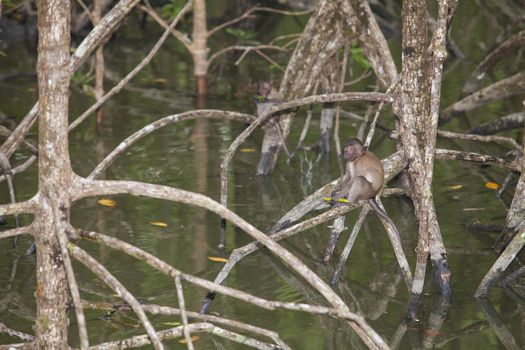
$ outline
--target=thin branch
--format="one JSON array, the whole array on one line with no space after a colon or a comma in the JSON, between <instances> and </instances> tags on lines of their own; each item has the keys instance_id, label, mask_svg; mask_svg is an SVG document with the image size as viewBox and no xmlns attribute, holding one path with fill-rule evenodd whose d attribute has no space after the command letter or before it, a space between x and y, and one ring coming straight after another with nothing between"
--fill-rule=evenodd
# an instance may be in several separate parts
<instances>
[{"instance_id":1,"label":"thin branch","mask_svg":"<svg viewBox=\"0 0 525 350\"><path fill-rule=\"evenodd\" d=\"M370 125L369 131L365 142L364 145L368 147L370 144L375 132L380 113L381 112L383 108L385 103L381 102L378 107ZM386 92L387 94L392 92L396 87L400 81L401 79L401 75L398 75L398 76L395 80L388 88Z\"/></svg>"},{"instance_id":2,"label":"thin branch","mask_svg":"<svg viewBox=\"0 0 525 350\"><path fill-rule=\"evenodd\" d=\"M351 250L353 246L359 232L370 209L370 205L364 205L360 213L358 218L355 223L351 233L345 245L339 261L333 274L331 280L331 284L336 284L345 266Z\"/></svg>"},{"instance_id":3,"label":"thin branch","mask_svg":"<svg viewBox=\"0 0 525 350\"><path fill-rule=\"evenodd\" d=\"M190 331L188 327L188 320L185 303L180 274L175 275L175 283L180 313L183 325L183 332L186 342L188 350L194 350L193 341L192 343L191 335Z\"/></svg>"},{"instance_id":4,"label":"thin branch","mask_svg":"<svg viewBox=\"0 0 525 350\"><path fill-rule=\"evenodd\" d=\"M36 206L38 201L38 197L34 197L26 201L10 204L6 204L0 205L0 216L13 215L32 213L34 213L37 207Z\"/></svg>"},{"instance_id":5,"label":"thin branch","mask_svg":"<svg viewBox=\"0 0 525 350\"><path fill-rule=\"evenodd\" d=\"M24 171L28 168L37 160L37 156L33 155L32 156L28 158L25 162L18 166L12 169L11 170L11 175L15 175ZM1 175L0 176L0 182L7 180L7 178L5 174Z\"/></svg>"},{"instance_id":6,"label":"thin branch","mask_svg":"<svg viewBox=\"0 0 525 350\"><path fill-rule=\"evenodd\" d=\"M170 125L179 121L196 119L200 118L219 119L249 123L253 122L256 118L251 115L232 111L210 110L195 110L165 117L145 126L128 137L123 141L109 154L101 161L88 177L88 179L93 179L99 177L103 171L109 167L117 157L125 152L133 144L147 135L165 126Z\"/></svg>"},{"instance_id":7,"label":"thin branch","mask_svg":"<svg viewBox=\"0 0 525 350\"><path fill-rule=\"evenodd\" d=\"M525 30L522 30L506 40L488 54L484 58L473 71L463 87L463 94L471 94L477 90L482 80L486 75L487 70L494 66L500 60L508 56L511 51L522 48L525 41Z\"/></svg>"},{"instance_id":8,"label":"thin branch","mask_svg":"<svg viewBox=\"0 0 525 350\"><path fill-rule=\"evenodd\" d=\"M76 230L82 238L101 243L112 248L123 252L143 261L163 273L171 277L180 275L181 279L200 287L212 290L217 292L252 304L268 310L272 310L279 308L298 311L309 312L321 315L329 315L355 321L359 323L362 319L361 316L351 312L344 312L338 309L307 304L284 302L268 300L252 295L242 291L220 285L198 277L183 273L151 254L139 248L119 239L94 232L89 232L80 230ZM336 212L347 211L350 209L341 206ZM146 304L141 306L148 311Z\"/></svg>"},{"instance_id":9,"label":"thin branch","mask_svg":"<svg viewBox=\"0 0 525 350\"><path fill-rule=\"evenodd\" d=\"M85 59L104 41L106 37L112 33L124 18L140 0L120 0L102 19L93 29L77 48L71 57L67 68L71 76L74 73ZM0 148L0 152L4 153L9 159L29 130L33 125L38 115L38 101L23 119L12 133Z\"/></svg>"},{"instance_id":10,"label":"thin branch","mask_svg":"<svg viewBox=\"0 0 525 350\"><path fill-rule=\"evenodd\" d=\"M35 340L34 336L23 332L12 329L8 327L3 323L0 322L0 333L3 333L9 335L9 336L18 338L26 342L31 342Z\"/></svg>"},{"instance_id":11,"label":"thin branch","mask_svg":"<svg viewBox=\"0 0 525 350\"><path fill-rule=\"evenodd\" d=\"M205 332L242 344L255 348L263 350L271 350L275 349L273 345L269 344L223 329L212 324L202 322L204 323L196 323L188 325L188 329L195 333L196 332ZM90 348L90 350L118 350L127 348L144 346L150 344L148 337L145 335L139 335L127 339L103 343ZM159 339L166 340L176 338L181 336L183 332L183 326L177 327L157 332Z\"/></svg>"},{"instance_id":12,"label":"thin branch","mask_svg":"<svg viewBox=\"0 0 525 350\"><path fill-rule=\"evenodd\" d=\"M175 18L143 60L116 85L111 90L98 100L86 111L72 123L69 125L69 131L73 130L76 127L110 98L121 91L125 85L143 69L150 62L160 49L168 37L171 30L175 27L185 14L191 10L193 2L193 0L188 0L184 7L180 11Z\"/></svg>"},{"instance_id":13,"label":"thin branch","mask_svg":"<svg viewBox=\"0 0 525 350\"><path fill-rule=\"evenodd\" d=\"M366 92L352 92L348 93L342 93L318 95L311 96L286 102L272 106L268 111L264 113L254 122L240 134L237 137L230 145L221 163L221 203L226 203L227 191L228 184L227 179L229 169L229 165L237 149L251 134L254 130L265 122L270 118L282 112L300 107L301 106L317 103L337 102L356 101L378 101L393 102L393 97L389 94Z\"/></svg>"},{"instance_id":14,"label":"thin branch","mask_svg":"<svg viewBox=\"0 0 525 350\"><path fill-rule=\"evenodd\" d=\"M69 252L73 257L84 265L120 296L124 301L128 303L140 320L156 350L162 350L164 347L157 333L146 315L137 299L101 264L98 262L87 253L79 247L71 243L69 243L67 248Z\"/></svg>"},{"instance_id":15,"label":"thin branch","mask_svg":"<svg viewBox=\"0 0 525 350\"><path fill-rule=\"evenodd\" d=\"M89 19L92 25L95 26L96 21L95 20L89 9L82 0L76 0L76 1L79 5L84 11L86 15Z\"/></svg>"},{"instance_id":16,"label":"thin branch","mask_svg":"<svg viewBox=\"0 0 525 350\"><path fill-rule=\"evenodd\" d=\"M20 227L6 230L0 231L0 239L4 239L6 238L18 236L24 234L33 234L33 229L32 225L27 225L29 226Z\"/></svg>"},{"instance_id":17,"label":"thin branch","mask_svg":"<svg viewBox=\"0 0 525 350\"><path fill-rule=\"evenodd\" d=\"M287 50L279 46L273 45L258 45L254 46L238 45L233 45L235 46L230 46L222 49L216 52L208 58L208 63L210 64L216 59L220 56L228 52L233 51L244 51L240 58L235 62L235 66L236 65L240 64L241 59L247 54L252 51L257 50L274 50L284 52Z\"/></svg>"},{"instance_id":18,"label":"thin branch","mask_svg":"<svg viewBox=\"0 0 525 350\"><path fill-rule=\"evenodd\" d=\"M488 136L472 134L468 134L458 133L440 130L438 130L438 136L446 138L453 138L457 139L477 141L484 142L492 142L503 143L508 144L515 149L521 152L521 146L513 139L508 137L494 136Z\"/></svg>"},{"instance_id":19,"label":"thin branch","mask_svg":"<svg viewBox=\"0 0 525 350\"><path fill-rule=\"evenodd\" d=\"M80 293L71 261L67 248L69 242L66 231L61 228L57 230L57 237L59 242L62 258L64 265L68 285L75 309L75 311L79 333L80 345L81 350L87 350L89 347L89 339L87 331L85 315L84 315Z\"/></svg>"},{"instance_id":20,"label":"thin branch","mask_svg":"<svg viewBox=\"0 0 525 350\"><path fill-rule=\"evenodd\" d=\"M461 112L465 112L493 101L524 93L525 91L525 72L521 72L509 77L501 80L469 95L451 105L445 109L439 119L440 126L448 122Z\"/></svg>"},{"instance_id":21,"label":"thin branch","mask_svg":"<svg viewBox=\"0 0 525 350\"><path fill-rule=\"evenodd\" d=\"M480 165L493 165L502 168L506 168L512 171L517 173L521 172L521 167L517 163L512 161L508 161L504 159L493 156L481 154L473 152L466 152L453 150L443 149L436 149L435 158L441 160L460 160L477 163L480 163Z\"/></svg>"},{"instance_id":22,"label":"thin branch","mask_svg":"<svg viewBox=\"0 0 525 350\"><path fill-rule=\"evenodd\" d=\"M253 12L257 11L257 6L255 6L249 9L239 16L233 19L220 24L212 29L208 31L207 36L209 38L213 35L225 28L241 21L247 18L252 18L255 16L252 16Z\"/></svg>"},{"instance_id":23,"label":"thin branch","mask_svg":"<svg viewBox=\"0 0 525 350\"><path fill-rule=\"evenodd\" d=\"M158 15L154 9L149 6L139 5L139 9L145 12L149 15L161 26L166 29L170 26ZM178 40L182 43L190 53L192 49L192 43L186 34L172 28L169 32Z\"/></svg>"}]
</instances>

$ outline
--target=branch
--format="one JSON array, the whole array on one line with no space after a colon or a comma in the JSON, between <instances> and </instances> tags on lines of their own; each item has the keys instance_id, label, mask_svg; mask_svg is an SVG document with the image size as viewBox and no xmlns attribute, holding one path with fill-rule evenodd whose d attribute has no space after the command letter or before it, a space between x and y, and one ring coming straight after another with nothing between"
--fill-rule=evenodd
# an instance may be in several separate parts
<instances>
[{"instance_id":1,"label":"branch","mask_svg":"<svg viewBox=\"0 0 525 350\"><path fill-rule=\"evenodd\" d=\"M127 303L128 303L140 320L153 344L156 350L162 350L164 347L154 328L150 322L137 299L102 265L94 259L92 257L79 247L71 243L69 243L67 248L70 254L95 274Z\"/></svg>"},{"instance_id":2,"label":"branch","mask_svg":"<svg viewBox=\"0 0 525 350\"><path fill-rule=\"evenodd\" d=\"M473 71L463 87L463 94L468 95L478 90L481 81L485 76L487 71L503 58L506 58L511 51L522 48L525 41L525 31L524 29L506 40L490 52L485 57Z\"/></svg>"},{"instance_id":3,"label":"branch","mask_svg":"<svg viewBox=\"0 0 525 350\"><path fill-rule=\"evenodd\" d=\"M490 121L482 124L470 130L469 133L476 134L484 135L493 134L498 132L510 130L518 128L523 128L525 125L525 112L519 112L517 113L513 113Z\"/></svg>"},{"instance_id":4,"label":"branch","mask_svg":"<svg viewBox=\"0 0 525 350\"><path fill-rule=\"evenodd\" d=\"M0 216L13 215L25 214L30 213L34 213L37 207L38 198L34 197L26 201L10 204L6 204L0 205Z\"/></svg>"},{"instance_id":5,"label":"branch","mask_svg":"<svg viewBox=\"0 0 525 350\"><path fill-rule=\"evenodd\" d=\"M80 348L83 350L88 350L89 346L89 340L87 331L85 315L84 314L79 290L75 275L67 247L69 242L66 230L62 229L62 225L57 231L57 237L59 244L66 275L67 282L69 290L75 309L75 313L77 321L80 341Z\"/></svg>"},{"instance_id":6,"label":"branch","mask_svg":"<svg viewBox=\"0 0 525 350\"><path fill-rule=\"evenodd\" d=\"M188 327L188 320L183 291L182 286L181 278L180 274L175 276L175 283L180 312L181 317L183 325L183 332L184 336L187 346L188 350L195 350L191 339L191 335L190 331Z\"/></svg>"},{"instance_id":7,"label":"branch","mask_svg":"<svg viewBox=\"0 0 525 350\"><path fill-rule=\"evenodd\" d=\"M187 311L188 318L190 318L228 326L243 330L272 339L276 344L284 350L292 350L289 346L281 340L278 333L273 331L238 321L224 318L212 315L203 314L195 312ZM176 308L165 306L150 304L142 304L142 306L145 311L154 315L175 316L181 315L181 310ZM129 305L125 304L115 305L110 303L100 302L88 302L84 301L83 304L84 308L99 309L108 310L112 311L116 309L121 310L130 310Z\"/></svg>"},{"instance_id":8,"label":"branch","mask_svg":"<svg viewBox=\"0 0 525 350\"><path fill-rule=\"evenodd\" d=\"M37 156L33 155L32 156L28 158L25 162L18 166L12 169L11 168L11 173L13 176L24 171L28 168L37 160ZM4 182L7 178L5 174L1 175L0 176L0 182Z\"/></svg>"},{"instance_id":9,"label":"branch","mask_svg":"<svg viewBox=\"0 0 525 350\"><path fill-rule=\"evenodd\" d=\"M231 222L254 238L261 242L273 253L286 263L293 270L301 276L334 307L345 312L349 312L348 307L332 289L317 275L296 257L262 232L228 209L206 196L165 186L154 185L130 181L95 181L79 178L74 182L79 186L71 191L74 201L89 196L120 194L126 193L131 195L162 199L193 205L204 208L213 212ZM350 322L351 326L366 344L374 345L380 348L387 348L386 344L376 332L366 333L354 322Z\"/></svg>"},{"instance_id":10,"label":"branch","mask_svg":"<svg viewBox=\"0 0 525 350\"><path fill-rule=\"evenodd\" d=\"M442 125L448 122L462 112L465 112L493 101L521 94L525 92L525 72L521 72L502 80L501 80L467 96L461 100L456 102L444 110L439 120L439 124Z\"/></svg>"},{"instance_id":11,"label":"branch","mask_svg":"<svg viewBox=\"0 0 525 350\"><path fill-rule=\"evenodd\" d=\"M521 151L521 146L513 139L508 137L492 136L485 136L473 134L468 134L458 133L440 130L438 130L438 136L446 138L453 138L457 139L477 141L484 142L491 142L504 143L508 144L516 150Z\"/></svg>"},{"instance_id":12,"label":"branch","mask_svg":"<svg viewBox=\"0 0 525 350\"><path fill-rule=\"evenodd\" d=\"M226 330L209 323L202 322L188 325L188 329L192 332L204 332L219 336L232 341L262 350L272 350L276 348L272 345L232 332ZM142 347L151 343L146 335L139 335L127 339L103 343L90 348L90 350L124 349L134 347ZM176 338L182 336L184 326L177 327L157 332L159 339L166 340Z\"/></svg>"},{"instance_id":13,"label":"branch","mask_svg":"<svg viewBox=\"0 0 525 350\"><path fill-rule=\"evenodd\" d=\"M233 45L235 46L230 46L222 49L216 52L208 58L208 63L210 64L216 59L220 56L228 52L233 51L244 51L240 58L235 62L235 66L236 65L240 64L241 59L249 52L263 49L270 49L279 51L283 52L287 50L279 46L273 45L259 45L255 46L237 45Z\"/></svg>"},{"instance_id":14,"label":"branch","mask_svg":"<svg viewBox=\"0 0 525 350\"><path fill-rule=\"evenodd\" d=\"M394 101L392 95L388 94L372 92L352 92L348 93L342 93L315 95L274 105L264 113L253 123L240 134L237 137L230 145L221 163L221 204L227 206L227 191L228 183L227 179L229 167L232 158L237 149L251 134L254 130L265 122L270 118L281 112L297 108L301 106L319 103L337 102L358 101L367 101L390 102Z\"/></svg>"},{"instance_id":15,"label":"branch","mask_svg":"<svg viewBox=\"0 0 525 350\"><path fill-rule=\"evenodd\" d=\"M477 163L481 163L481 165L493 165L502 168L506 168L514 172L521 173L521 168L516 162L504 160L504 159L493 156L476 153L444 149L436 149L436 154L435 152L436 159L443 160L460 160Z\"/></svg>"},{"instance_id":16,"label":"branch","mask_svg":"<svg viewBox=\"0 0 525 350\"><path fill-rule=\"evenodd\" d=\"M99 22L77 48L71 57L67 68L71 76L74 73L85 59L104 41L106 37L112 33L124 18L140 0L120 0ZM38 111L38 101L19 124L13 132L0 148L0 152L5 154L9 159L14 152L36 120Z\"/></svg>"},{"instance_id":17,"label":"branch","mask_svg":"<svg viewBox=\"0 0 525 350\"><path fill-rule=\"evenodd\" d=\"M188 0L184 7L180 11L172 22L162 35L154 46L142 61L131 71L116 85L93 105L72 123L69 127L69 131L73 130L76 127L110 98L122 90L122 88L146 66L153 58L166 40L171 31L178 23L181 19L192 7L193 2L192 0Z\"/></svg>"},{"instance_id":18,"label":"branch","mask_svg":"<svg viewBox=\"0 0 525 350\"><path fill-rule=\"evenodd\" d=\"M9 336L18 338L26 342L32 342L36 339L35 338L34 336L23 332L12 329L8 327L3 323L0 322L0 333L8 334Z\"/></svg>"},{"instance_id":19,"label":"branch","mask_svg":"<svg viewBox=\"0 0 525 350\"><path fill-rule=\"evenodd\" d=\"M252 13L256 11L257 11L258 6L254 6L239 16L231 20L225 22L215 27L207 32L207 37L209 38L213 35L225 28L241 21L247 18L253 18Z\"/></svg>"},{"instance_id":20,"label":"branch","mask_svg":"<svg viewBox=\"0 0 525 350\"><path fill-rule=\"evenodd\" d=\"M20 235L25 234L33 234L33 229L32 225L16 228L0 231L0 239L3 239Z\"/></svg>"},{"instance_id":21,"label":"branch","mask_svg":"<svg viewBox=\"0 0 525 350\"><path fill-rule=\"evenodd\" d=\"M132 134L123 141L109 154L101 161L88 177L88 179L93 179L99 177L103 171L107 169L119 155L123 154L130 146L147 135L165 126L173 124L179 121L196 119L200 118L213 119L222 119L247 123L253 122L256 118L251 115L237 112L216 110L195 110L178 114L168 116L158 120L146 126Z\"/></svg>"},{"instance_id":22,"label":"branch","mask_svg":"<svg viewBox=\"0 0 525 350\"><path fill-rule=\"evenodd\" d=\"M149 15L161 26L166 29L170 26L157 14L155 10L148 6L148 7L143 5L139 5L139 9L145 12ZM192 46L191 48L192 43L188 36L179 31L172 28L170 31L171 34L184 45L186 49L190 52L192 51Z\"/></svg>"}]
</instances>

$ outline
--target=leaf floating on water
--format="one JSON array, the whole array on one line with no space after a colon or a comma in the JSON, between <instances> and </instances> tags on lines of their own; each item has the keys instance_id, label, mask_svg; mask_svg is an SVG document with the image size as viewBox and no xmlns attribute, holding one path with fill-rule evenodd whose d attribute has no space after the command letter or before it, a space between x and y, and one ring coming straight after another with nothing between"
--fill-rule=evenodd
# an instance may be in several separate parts
<instances>
[{"instance_id":1,"label":"leaf floating on water","mask_svg":"<svg viewBox=\"0 0 525 350\"><path fill-rule=\"evenodd\" d=\"M151 84L152 83L161 84L167 84L168 82L168 80L164 78L154 78L150 79Z\"/></svg>"},{"instance_id":2,"label":"leaf floating on water","mask_svg":"<svg viewBox=\"0 0 525 350\"><path fill-rule=\"evenodd\" d=\"M499 189L500 185L494 182L486 182L485 185L486 188L490 189L495 190Z\"/></svg>"},{"instance_id":3,"label":"leaf floating on water","mask_svg":"<svg viewBox=\"0 0 525 350\"><path fill-rule=\"evenodd\" d=\"M168 225L167 223L159 221L153 221L149 222L151 225L161 227L167 227Z\"/></svg>"},{"instance_id":4,"label":"leaf floating on water","mask_svg":"<svg viewBox=\"0 0 525 350\"><path fill-rule=\"evenodd\" d=\"M172 326L177 327L175 326L179 326L182 324L179 322L164 322L163 324L168 326Z\"/></svg>"},{"instance_id":5,"label":"leaf floating on water","mask_svg":"<svg viewBox=\"0 0 525 350\"><path fill-rule=\"evenodd\" d=\"M222 262L227 263L228 261L228 259L221 257L208 256L208 258L210 261L217 262Z\"/></svg>"},{"instance_id":6,"label":"leaf floating on water","mask_svg":"<svg viewBox=\"0 0 525 350\"><path fill-rule=\"evenodd\" d=\"M449 188L447 189L452 190L458 190L464 187L462 186L464 185L452 185L447 187Z\"/></svg>"},{"instance_id":7,"label":"leaf floating on water","mask_svg":"<svg viewBox=\"0 0 525 350\"><path fill-rule=\"evenodd\" d=\"M199 339L199 336L193 336L190 338L192 342L193 342ZM186 344L187 343L185 339L183 338L184 339L180 339L178 342L182 344Z\"/></svg>"},{"instance_id":8,"label":"leaf floating on water","mask_svg":"<svg viewBox=\"0 0 525 350\"><path fill-rule=\"evenodd\" d=\"M461 210L466 211L482 211L486 209L487 208L482 207L479 207L475 208L464 208Z\"/></svg>"},{"instance_id":9,"label":"leaf floating on water","mask_svg":"<svg viewBox=\"0 0 525 350\"><path fill-rule=\"evenodd\" d=\"M242 148L241 147L240 152L245 153L252 153L256 152L256 149L254 148Z\"/></svg>"},{"instance_id":10,"label":"leaf floating on water","mask_svg":"<svg viewBox=\"0 0 525 350\"><path fill-rule=\"evenodd\" d=\"M98 203L103 206L110 207L108 208L112 208L116 207L116 203L115 201L111 199L104 198L99 200L98 199Z\"/></svg>"}]
</instances>

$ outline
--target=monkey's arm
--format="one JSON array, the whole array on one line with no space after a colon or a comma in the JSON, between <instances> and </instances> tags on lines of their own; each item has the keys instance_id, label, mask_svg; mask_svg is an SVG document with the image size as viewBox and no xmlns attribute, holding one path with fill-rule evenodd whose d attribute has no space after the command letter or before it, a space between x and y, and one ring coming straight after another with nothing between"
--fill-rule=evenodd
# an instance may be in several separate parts
<instances>
[{"instance_id":1,"label":"monkey's arm","mask_svg":"<svg viewBox=\"0 0 525 350\"><path fill-rule=\"evenodd\" d=\"M341 179L332 192L332 204L343 198L346 198L353 184L352 178L349 174L345 174Z\"/></svg>"}]
</instances>

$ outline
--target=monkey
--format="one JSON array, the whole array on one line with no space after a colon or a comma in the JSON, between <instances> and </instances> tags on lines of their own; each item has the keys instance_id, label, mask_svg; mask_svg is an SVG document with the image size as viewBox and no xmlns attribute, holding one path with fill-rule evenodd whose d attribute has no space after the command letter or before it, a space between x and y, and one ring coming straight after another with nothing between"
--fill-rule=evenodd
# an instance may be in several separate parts
<instances>
[{"instance_id":1,"label":"monkey","mask_svg":"<svg viewBox=\"0 0 525 350\"><path fill-rule=\"evenodd\" d=\"M393 222L385 211L378 204L375 197L382 189L384 184L384 170L381 161L371 152L366 148L358 138L350 138L345 144L343 152L343 157L347 163L346 172L332 193L332 197L329 203L340 205L339 202L348 202L352 203L361 200L367 200L370 205L379 216L384 219L399 237L399 232Z\"/></svg>"}]
</instances>

